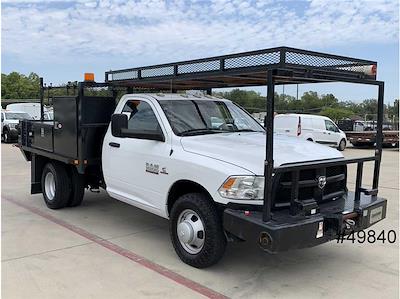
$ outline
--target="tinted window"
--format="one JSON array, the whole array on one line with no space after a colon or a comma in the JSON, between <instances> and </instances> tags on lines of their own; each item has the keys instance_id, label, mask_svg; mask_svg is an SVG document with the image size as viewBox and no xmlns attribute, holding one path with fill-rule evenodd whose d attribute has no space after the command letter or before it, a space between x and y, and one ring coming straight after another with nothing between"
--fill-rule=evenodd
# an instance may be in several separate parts
<instances>
[{"instance_id":1,"label":"tinted window","mask_svg":"<svg viewBox=\"0 0 400 299\"><path fill-rule=\"evenodd\" d=\"M332 122L328 120L325 120L325 122L326 130L334 132L338 132L338 130L335 124Z\"/></svg>"},{"instance_id":2,"label":"tinted window","mask_svg":"<svg viewBox=\"0 0 400 299\"><path fill-rule=\"evenodd\" d=\"M122 112L128 116L128 129L137 132L149 131L156 132L162 132L160 127L157 119L152 109L149 104L143 101L135 100L129 100L125 105Z\"/></svg>"}]
</instances>

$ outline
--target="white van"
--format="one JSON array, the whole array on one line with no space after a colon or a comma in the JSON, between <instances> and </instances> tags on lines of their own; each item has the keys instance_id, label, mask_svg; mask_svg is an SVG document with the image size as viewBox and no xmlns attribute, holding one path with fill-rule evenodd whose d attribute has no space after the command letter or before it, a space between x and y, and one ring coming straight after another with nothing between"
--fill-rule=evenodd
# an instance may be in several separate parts
<instances>
[{"instance_id":1,"label":"white van","mask_svg":"<svg viewBox=\"0 0 400 299\"><path fill-rule=\"evenodd\" d=\"M40 110L40 103L15 103L7 105L6 110L9 111L14 111L25 112L29 114L34 120L39 120L41 111ZM53 113L48 108L44 107L44 120L53 120Z\"/></svg>"},{"instance_id":2,"label":"white van","mask_svg":"<svg viewBox=\"0 0 400 299\"><path fill-rule=\"evenodd\" d=\"M274 117L274 132L292 136L296 136L307 140L326 145L335 146L338 150L343 151L346 146L346 136L344 132L340 130L332 120L325 116L301 114L281 114Z\"/></svg>"}]
</instances>

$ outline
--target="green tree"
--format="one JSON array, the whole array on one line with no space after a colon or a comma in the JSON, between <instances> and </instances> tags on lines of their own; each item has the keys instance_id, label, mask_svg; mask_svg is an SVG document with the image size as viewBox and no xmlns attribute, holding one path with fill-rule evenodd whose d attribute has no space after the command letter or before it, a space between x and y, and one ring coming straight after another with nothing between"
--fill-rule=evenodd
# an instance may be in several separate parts
<instances>
[{"instance_id":1,"label":"green tree","mask_svg":"<svg viewBox=\"0 0 400 299\"><path fill-rule=\"evenodd\" d=\"M39 98L39 77L36 73L31 73L27 76L24 75L17 72L12 72L8 75L2 73L1 78L1 97L4 99L35 99Z\"/></svg>"},{"instance_id":2,"label":"green tree","mask_svg":"<svg viewBox=\"0 0 400 299\"><path fill-rule=\"evenodd\" d=\"M389 119L393 120L398 122L399 120L399 99L396 99L393 104L394 105L388 105L387 112Z\"/></svg>"},{"instance_id":3,"label":"green tree","mask_svg":"<svg viewBox=\"0 0 400 299\"><path fill-rule=\"evenodd\" d=\"M339 120L343 119L348 118L354 114L351 110L344 108L340 108L324 107L319 114L330 118L336 122Z\"/></svg>"}]
</instances>

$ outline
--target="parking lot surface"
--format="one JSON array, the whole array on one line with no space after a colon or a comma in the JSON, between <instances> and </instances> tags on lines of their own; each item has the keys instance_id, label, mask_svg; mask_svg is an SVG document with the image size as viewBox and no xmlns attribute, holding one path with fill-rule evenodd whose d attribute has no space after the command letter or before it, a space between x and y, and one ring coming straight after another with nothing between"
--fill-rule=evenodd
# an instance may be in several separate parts
<instances>
[{"instance_id":1,"label":"parking lot surface","mask_svg":"<svg viewBox=\"0 0 400 299\"><path fill-rule=\"evenodd\" d=\"M395 230L398 240L392 244L379 242L358 244L347 241L341 244L334 241L317 247L271 255L260 250L255 243L230 243L221 262L210 268L199 270L182 263L175 253L169 238L168 221L111 198L104 191L99 194L87 191L82 206L57 210L47 209L40 194L30 196L30 166L23 158L18 148L8 144L2 144L2 226L2 298L197 298L205 297L261 298L399 298L399 230L399 153L397 149L384 149L381 170L379 195L388 199L387 219L370 228L377 232ZM348 148L344 153L346 157L368 156L373 154L373 150ZM364 185L372 182L372 162L364 166ZM355 168L353 164L349 169L349 190L355 186Z\"/></svg>"}]
</instances>

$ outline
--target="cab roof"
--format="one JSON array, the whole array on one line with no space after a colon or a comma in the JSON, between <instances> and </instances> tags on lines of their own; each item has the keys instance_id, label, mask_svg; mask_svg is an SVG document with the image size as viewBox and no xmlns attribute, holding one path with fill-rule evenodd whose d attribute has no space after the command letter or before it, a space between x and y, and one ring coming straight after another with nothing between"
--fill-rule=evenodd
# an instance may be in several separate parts
<instances>
[{"instance_id":1,"label":"cab roof","mask_svg":"<svg viewBox=\"0 0 400 299\"><path fill-rule=\"evenodd\" d=\"M193 100L200 101L198 100L209 101L226 101L230 102L230 100L213 96L209 95L195 95L191 94L169 93L137 93L135 94L127 94L123 97L133 97L144 98L142 97L148 98L152 98L158 101L162 101L181 100Z\"/></svg>"}]
</instances>

